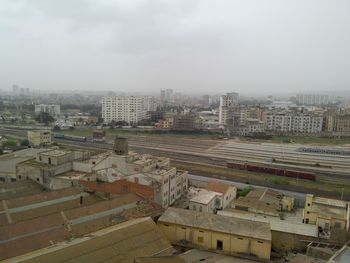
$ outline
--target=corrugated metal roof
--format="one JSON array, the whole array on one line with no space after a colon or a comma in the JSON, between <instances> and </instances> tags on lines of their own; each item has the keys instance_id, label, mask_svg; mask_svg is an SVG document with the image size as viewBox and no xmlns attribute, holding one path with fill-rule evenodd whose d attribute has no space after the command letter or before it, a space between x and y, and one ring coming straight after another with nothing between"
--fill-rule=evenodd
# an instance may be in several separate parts
<instances>
[{"instance_id":1,"label":"corrugated metal roof","mask_svg":"<svg viewBox=\"0 0 350 263\"><path fill-rule=\"evenodd\" d=\"M165 212L158 220L158 222L166 223L170 223L197 228L205 229L214 231L247 237L255 238L265 240L271 240L271 232L269 223L257 222L243 219L233 218L230 217L217 215L209 213L192 211L184 209L175 208L169 207Z\"/></svg>"},{"instance_id":2,"label":"corrugated metal roof","mask_svg":"<svg viewBox=\"0 0 350 263\"><path fill-rule=\"evenodd\" d=\"M169 254L173 251L172 247L158 228L151 218L140 218L128 221L112 227L107 228L91 234L87 237L60 244L49 248L38 250L28 254L15 258L16 262L37 263L45 263L50 262L54 263L67 262L78 263L97 262L109 262L132 263L136 257L142 257L151 256L159 254Z\"/></svg>"}]
</instances>

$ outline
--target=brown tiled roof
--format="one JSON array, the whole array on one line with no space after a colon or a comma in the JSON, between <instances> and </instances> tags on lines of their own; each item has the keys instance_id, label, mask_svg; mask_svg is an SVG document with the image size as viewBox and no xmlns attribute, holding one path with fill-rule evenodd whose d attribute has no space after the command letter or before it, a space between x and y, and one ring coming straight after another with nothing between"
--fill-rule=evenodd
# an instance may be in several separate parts
<instances>
[{"instance_id":1,"label":"brown tiled roof","mask_svg":"<svg viewBox=\"0 0 350 263\"><path fill-rule=\"evenodd\" d=\"M212 180L208 182L207 189L211 191L218 192L224 194L229 190L230 186L231 185L227 184L217 181Z\"/></svg>"}]
</instances>

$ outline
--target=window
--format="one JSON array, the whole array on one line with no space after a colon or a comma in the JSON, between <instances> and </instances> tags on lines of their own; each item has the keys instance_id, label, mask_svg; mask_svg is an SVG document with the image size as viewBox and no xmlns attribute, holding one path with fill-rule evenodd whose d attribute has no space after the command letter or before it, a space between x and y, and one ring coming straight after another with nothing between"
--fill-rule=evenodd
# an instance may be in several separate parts
<instances>
[{"instance_id":1,"label":"window","mask_svg":"<svg viewBox=\"0 0 350 263\"><path fill-rule=\"evenodd\" d=\"M219 250L223 250L223 241L221 240L217 240L217 244L216 249Z\"/></svg>"},{"instance_id":2,"label":"window","mask_svg":"<svg viewBox=\"0 0 350 263\"><path fill-rule=\"evenodd\" d=\"M197 238L197 242L199 243L203 243L204 242L204 238L199 236Z\"/></svg>"},{"instance_id":3,"label":"window","mask_svg":"<svg viewBox=\"0 0 350 263\"><path fill-rule=\"evenodd\" d=\"M200 206L199 209L200 212L202 212L202 206Z\"/></svg>"},{"instance_id":4,"label":"window","mask_svg":"<svg viewBox=\"0 0 350 263\"><path fill-rule=\"evenodd\" d=\"M263 242L262 241L258 241L258 243L263 244Z\"/></svg>"}]
</instances>

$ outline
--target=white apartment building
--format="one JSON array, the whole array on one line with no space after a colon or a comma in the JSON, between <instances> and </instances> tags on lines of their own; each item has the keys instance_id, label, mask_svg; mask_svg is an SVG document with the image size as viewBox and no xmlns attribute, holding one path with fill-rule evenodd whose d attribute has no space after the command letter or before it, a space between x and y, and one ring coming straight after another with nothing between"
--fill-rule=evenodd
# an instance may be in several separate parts
<instances>
[{"instance_id":1,"label":"white apartment building","mask_svg":"<svg viewBox=\"0 0 350 263\"><path fill-rule=\"evenodd\" d=\"M296 95L296 97L297 103L301 105L325 105L329 103L330 102L329 97L328 95L316 94L302 94L300 93Z\"/></svg>"},{"instance_id":2,"label":"white apartment building","mask_svg":"<svg viewBox=\"0 0 350 263\"><path fill-rule=\"evenodd\" d=\"M227 125L231 114L232 108L238 105L238 93L233 93L235 92L231 93L227 93L227 94L220 97L219 116L219 123L222 125Z\"/></svg>"},{"instance_id":3,"label":"white apartment building","mask_svg":"<svg viewBox=\"0 0 350 263\"><path fill-rule=\"evenodd\" d=\"M323 121L323 116L318 114L310 113L300 113L289 111L281 111L277 112L275 111L271 111L266 114L266 130L282 132L308 133L319 133L322 131Z\"/></svg>"},{"instance_id":4,"label":"white apartment building","mask_svg":"<svg viewBox=\"0 0 350 263\"><path fill-rule=\"evenodd\" d=\"M102 97L102 117L105 123L109 123L114 120L115 121L125 121L129 124L133 124L138 122L147 118L147 112L155 109L156 107L155 101L151 99L153 97L133 96L119 96L115 97Z\"/></svg>"},{"instance_id":5,"label":"white apartment building","mask_svg":"<svg viewBox=\"0 0 350 263\"><path fill-rule=\"evenodd\" d=\"M41 112L45 112L50 114L52 116L56 116L60 115L60 105L53 105L41 104L39 105L35 105L35 114L40 114Z\"/></svg>"}]
</instances>

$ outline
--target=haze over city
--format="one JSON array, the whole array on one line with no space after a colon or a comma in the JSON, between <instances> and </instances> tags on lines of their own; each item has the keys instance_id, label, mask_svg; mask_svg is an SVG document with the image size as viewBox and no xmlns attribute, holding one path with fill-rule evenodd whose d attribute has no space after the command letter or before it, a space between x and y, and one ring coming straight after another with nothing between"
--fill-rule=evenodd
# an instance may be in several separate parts
<instances>
[{"instance_id":1,"label":"haze over city","mask_svg":"<svg viewBox=\"0 0 350 263\"><path fill-rule=\"evenodd\" d=\"M349 263L350 251L350 0L210 0L1 0L0 5L0 262L43 263L229 263Z\"/></svg>"},{"instance_id":2,"label":"haze over city","mask_svg":"<svg viewBox=\"0 0 350 263\"><path fill-rule=\"evenodd\" d=\"M247 94L324 91L348 91L350 87L350 51L350 2L346 0L278 1L88 1L56 1L40 0L30 1L2 0L0 7L0 90L11 90L13 83L26 88L51 92L75 90L109 90L121 92L157 92L161 89L170 88L189 93L220 93L234 91Z\"/></svg>"}]
</instances>

